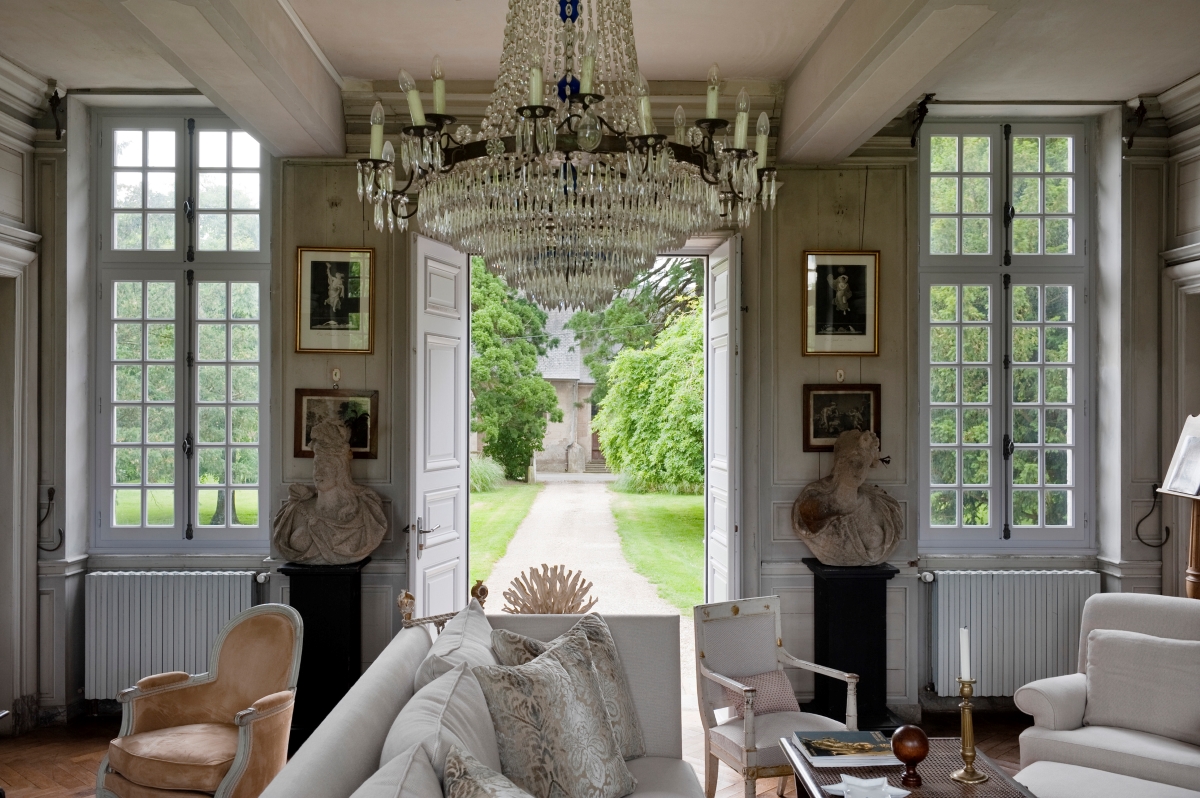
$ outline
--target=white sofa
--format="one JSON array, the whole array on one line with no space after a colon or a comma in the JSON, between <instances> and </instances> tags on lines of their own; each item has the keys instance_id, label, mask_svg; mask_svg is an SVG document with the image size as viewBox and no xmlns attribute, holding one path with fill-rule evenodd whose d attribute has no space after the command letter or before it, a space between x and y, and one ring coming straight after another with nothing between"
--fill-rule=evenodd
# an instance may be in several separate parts
<instances>
[{"instance_id":1,"label":"white sofa","mask_svg":"<svg viewBox=\"0 0 1200 798\"><path fill-rule=\"evenodd\" d=\"M1035 681L1019 689L1013 697L1018 708L1034 717L1035 725L1020 734L1022 774L1017 775L1041 798L1084 794L1089 779L1096 784L1094 795L1121 794L1119 785L1133 779L1141 780L1135 792L1141 798L1174 798L1200 790L1200 744L1146 731L1168 714L1152 700L1150 682L1164 682L1171 677L1163 665L1160 680L1153 677L1159 665L1143 637L1146 654L1132 669L1124 662L1105 673L1106 658L1093 656L1092 671L1088 670L1089 635L1095 630L1116 630L1178 641L1200 641L1200 600L1137 594L1097 594L1087 600L1082 615L1077 673ZM1130 673L1147 676L1125 690L1127 710L1121 715L1128 727L1094 722L1096 704L1089 713L1089 679L1138 679ZM1173 694L1179 711L1200 707L1200 681Z\"/></svg>"},{"instance_id":2,"label":"white sofa","mask_svg":"<svg viewBox=\"0 0 1200 798\"><path fill-rule=\"evenodd\" d=\"M418 627L400 632L302 746L263 793L263 798L294 798L299 795L326 798L348 798L380 768L380 755L394 719L412 696L413 676L432 644L427 629ZM621 657L644 736L647 756L625 763L639 783L633 795L639 798L703 798L703 791L691 766L682 759L681 698L678 616L604 616ZM506 615L487 617L494 628L502 628L547 642L572 628L580 615Z\"/></svg>"}]
</instances>

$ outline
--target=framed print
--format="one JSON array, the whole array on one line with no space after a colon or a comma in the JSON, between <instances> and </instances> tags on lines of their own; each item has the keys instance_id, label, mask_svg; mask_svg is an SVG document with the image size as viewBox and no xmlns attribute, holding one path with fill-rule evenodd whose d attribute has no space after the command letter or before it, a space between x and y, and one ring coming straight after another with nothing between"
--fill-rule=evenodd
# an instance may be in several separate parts
<instances>
[{"instance_id":1,"label":"framed print","mask_svg":"<svg viewBox=\"0 0 1200 798\"><path fill-rule=\"evenodd\" d=\"M351 429L350 446L353 457L357 459L378 459L378 430L377 426L379 395L377 390L323 389L295 389L294 449L293 456L299 458L312 458L314 454L311 445L311 432L314 426L325 420L336 420Z\"/></svg>"},{"instance_id":2,"label":"framed print","mask_svg":"<svg viewBox=\"0 0 1200 798\"><path fill-rule=\"evenodd\" d=\"M803 451L808 452L828 452L833 450L836 440L841 433L851 430L871 431L880 436L880 406L881 386L877 384L829 384L825 385L803 385L804 432Z\"/></svg>"},{"instance_id":3,"label":"framed print","mask_svg":"<svg viewBox=\"0 0 1200 798\"><path fill-rule=\"evenodd\" d=\"M299 247L297 269L296 352L333 352L370 354L373 350L373 249L352 249Z\"/></svg>"},{"instance_id":4,"label":"framed print","mask_svg":"<svg viewBox=\"0 0 1200 798\"><path fill-rule=\"evenodd\" d=\"M808 251L803 254L805 261L803 355L878 355L878 313L879 253L875 251Z\"/></svg>"}]
</instances>

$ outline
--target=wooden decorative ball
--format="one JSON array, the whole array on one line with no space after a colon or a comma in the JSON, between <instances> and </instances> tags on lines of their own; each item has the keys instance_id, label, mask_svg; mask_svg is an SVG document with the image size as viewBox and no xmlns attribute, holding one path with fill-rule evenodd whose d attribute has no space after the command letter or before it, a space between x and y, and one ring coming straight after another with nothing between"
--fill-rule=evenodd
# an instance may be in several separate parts
<instances>
[{"instance_id":1,"label":"wooden decorative ball","mask_svg":"<svg viewBox=\"0 0 1200 798\"><path fill-rule=\"evenodd\" d=\"M891 744L894 755L905 765L905 772L901 780L901 786L915 788L922 785L922 778L916 771L916 766L926 758L929 752L929 744L927 736L921 729L913 725L905 725L896 730L891 739Z\"/></svg>"}]
</instances>

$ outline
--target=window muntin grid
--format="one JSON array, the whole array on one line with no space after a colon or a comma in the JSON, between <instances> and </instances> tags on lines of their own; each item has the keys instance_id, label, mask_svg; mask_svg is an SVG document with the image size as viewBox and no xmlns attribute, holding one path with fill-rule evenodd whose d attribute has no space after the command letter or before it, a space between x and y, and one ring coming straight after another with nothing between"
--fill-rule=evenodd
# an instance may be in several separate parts
<instances>
[{"instance_id":1,"label":"window muntin grid","mask_svg":"<svg viewBox=\"0 0 1200 798\"><path fill-rule=\"evenodd\" d=\"M1013 255L1073 255L1076 247L1076 137L1069 134L1044 134L1023 132L1013 134L1010 145L1013 219L1011 225L1011 251Z\"/></svg>"},{"instance_id":2,"label":"window muntin grid","mask_svg":"<svg viewBox=\"0 0 1200 798\"><path fill-rule=\"evenodd\" d=\"M930 255L988 255L994 251L993 210L993 173L995 160L992 151L992 137L987 135L937 135L929 137L928 211L929 215L928 239Z\"/></svg>"},{"instance_id":3,"label":"window muntin grid","mask_svg":"<svg viewBox=\"0 0 1200 798\"><path fill-rule=\"evenodd\" d=\"M176 157L177 153L176 130L168 129L117 127L112 132L111 195L109 199L111 222L109 226L113 250L128 251L171 251L176 249L177 206L180 193L177 183Z\"/></svg>"},{"instance_id":4,"label":"window muntin grid","mask_svg":"<svg viewBox=\"0 0 1200 798\"><path fill-rule=\"evenodd\" d=\"M995 406L993 326L994 293L991 284L935 283L929 287L927 371L929 377L924 388L928 409L928 510L931 527L961 527L967 530L991 527L994 501L993 466L995 435Z\"/></svg>"},{"instance_id":5,"label":"window muntin grid","mask_svg":"<svg viewBox=\"0 0 1200 798\"><path fill-rule=\"evenodd\" d=\"M238 130L208 129L197 131L197 190L196 249L201 252L227 251L255 252L261 250L261 148L249 134Z\"/></svg>"}]
</instances>

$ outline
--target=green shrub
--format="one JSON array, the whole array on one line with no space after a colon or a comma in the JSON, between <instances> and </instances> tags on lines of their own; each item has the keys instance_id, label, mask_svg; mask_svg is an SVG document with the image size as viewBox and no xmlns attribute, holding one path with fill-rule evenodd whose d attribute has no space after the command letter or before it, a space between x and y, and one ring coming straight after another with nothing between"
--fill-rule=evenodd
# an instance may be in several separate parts
<instances>
[{"instance_id":1,"label":"green shrub","mask_svg":"<svg viewBox=\"0 0 1200 798\"><path fill-rule=\"evenodd\" d=\"M504 478L504 470L502 466L490 457L473 455L470 457L469 474L470 492L474 493L493 492Z\"/></svg>"}]
</instances>

